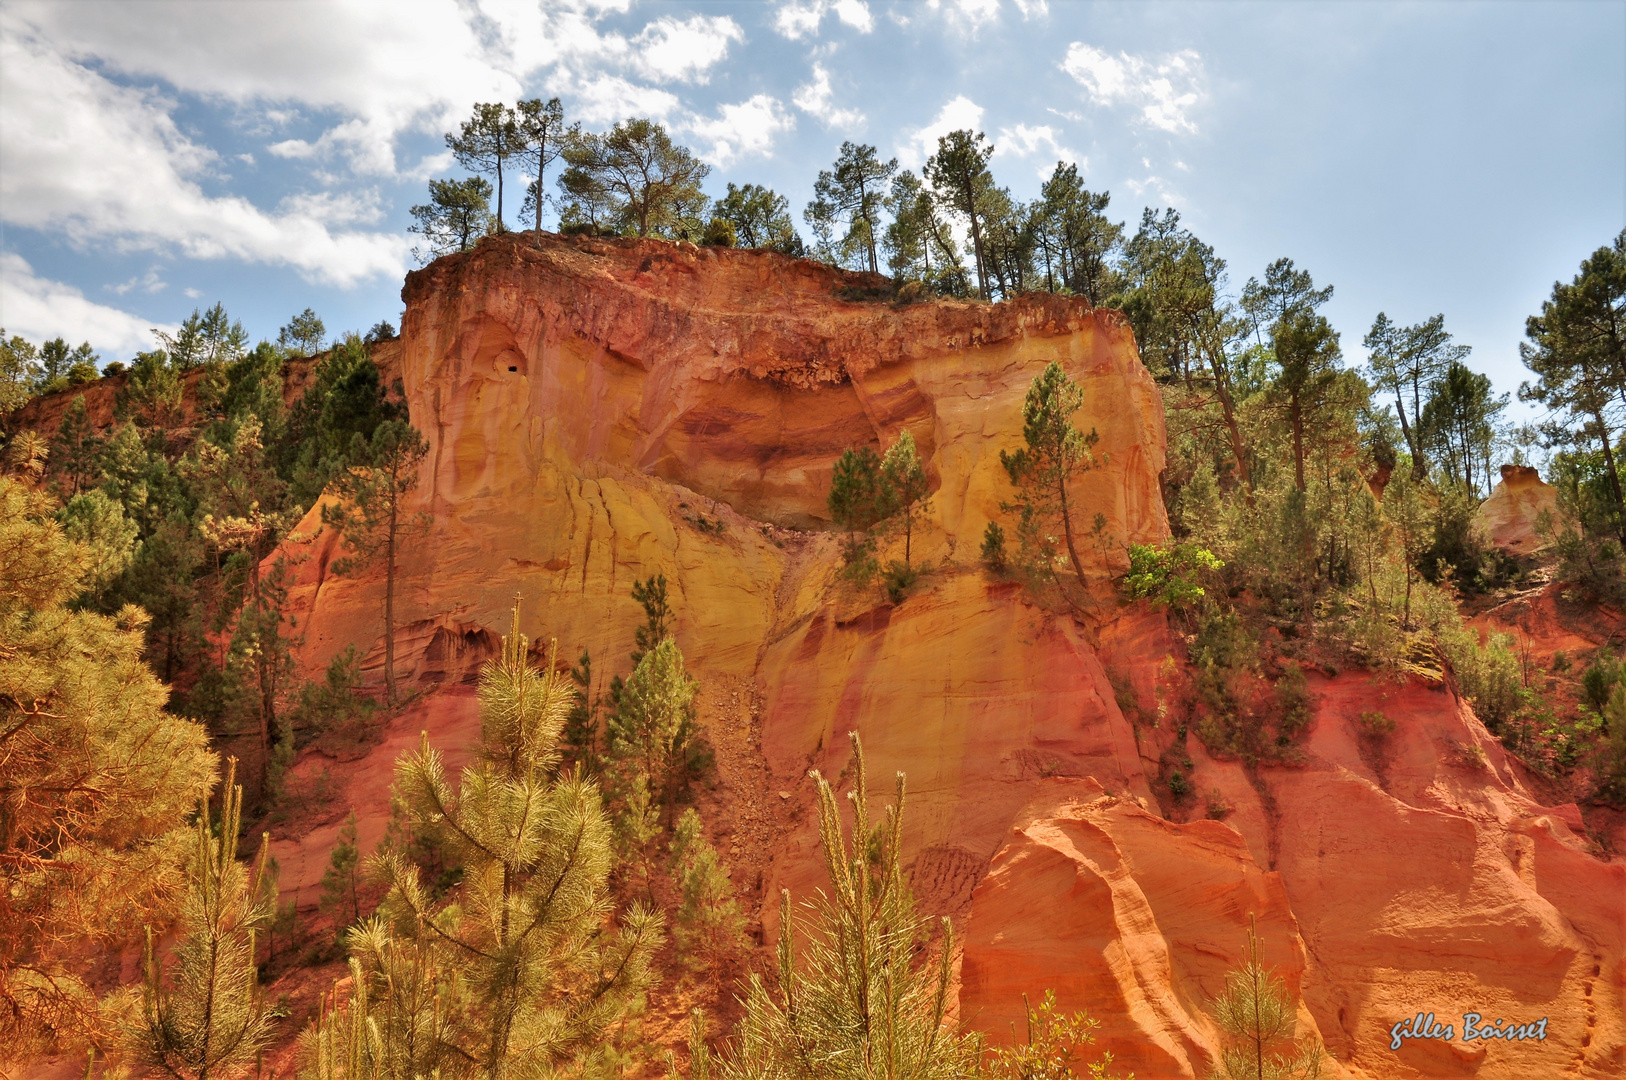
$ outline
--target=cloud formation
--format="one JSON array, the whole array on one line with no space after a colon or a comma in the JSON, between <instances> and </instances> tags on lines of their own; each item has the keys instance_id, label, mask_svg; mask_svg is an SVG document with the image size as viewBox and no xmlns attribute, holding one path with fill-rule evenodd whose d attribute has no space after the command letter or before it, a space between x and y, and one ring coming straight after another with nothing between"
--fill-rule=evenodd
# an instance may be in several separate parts
<instances>
[{"instance_id":1,"label":"cloud formation","mask_svg":"<svg viewBox=\"0 0 1626 1080\"><path fill-rule=\"evenodd\" d=\"M929 157L937 152L939 138L955 130L962 129L979 130L985 110L963 95L957 95L944 104L932 121L918 129L904 132L897 146L897 154L900 164L906 168L920 168Z\"/></svg>"},{"instance_id":2,"label":"cloud formation","mask_svg":"<svg viewBox=\"0 0 1626 1080\"><path fill-rule=\"evenodd\" d=\"M842 109L835 106L829 73L822 64L814 63L812 67L812 80L796 89L792 97L793 103L800 109L814 116L827 128L855 129L863 125L866 120L864 113L856 109Z\"/></svg>"},{"instance_id":3,"label":"cloud formation","mask_svg":"<svg viewBox=\"0 0 1626 1080\"><path fill-rule=\"evenodd\" d=\"M840 22L862 33L870 33L874 26L873 17L865 0L790 0L778 9L775 19L775 28L782 36L794 40L816 35L826 14L833 12Z\"/></svg>"},{"instance_id":4,"label":"cloud formation","mask_svg":"<svg viewBox=\"0 0 1626 1080\"><path fill-rule=\"evenodd\" d=\"M1073 164L1084 170L1089 162L1085 156L1063 145L1055 129L1050 125L1031 126L1019 122L1013 127L1001 128L995 143L995 156L1009 156L1028 158L1042 151L1043 155L1037 166L1037 173L1041 179L1049 179L1057 161Z\"/></svg>"},{"instance_id":5,"label":"cloud formation","mask_svg":"<svg viewBox=\"0 0 1626 1080\"><path fill-rule=\"evenodd\" d=\"M361 218L366 196L293 198L276 214L267 214L242 197L207 195L201 182L220 180L222 165L217 154L187 138L169 115L174 104L151 92L123 87L37 43L8 36L0 41L0 98L7 102L0 146L7 164L0 172L0 218L11 224L57 232L76 244L109 243L121 250L176 250L192 258L225 258L292 267L311 279L345 287L375 275L397 275L403 267L407 244L402 237L332 228Z\"/></svg>"},{"instance_id":6,"label":"cloud formation","mask_svg":"<svg viewBox=\"0 0 1626 1080\"><path fill-rule=\"evenodd\" d=\"M1195 133L1198 129L1187 113L1207 96L1201 59L1195 51L1184 50L1152 60L1122 52L1114 56L1083 42L1073 42L1062 64L1063 70L1082 86L1095 103L1110 107L1121 103L1139 107L1139 119L1148 126L1174 134Z\"/></svg>"},{"instance_id":7,"label":"cloud formation","mask_svg":"<svg viewBox=\"0 0 1626 1080\"><path fill-rule=\"evenodd\" d=\"M711 68L726 57L730 43L744 41L744 33L731 18L695 15L684 21L666 15L647 25L631 43L635 65L642 74L657 81L705 82Z\"/></svg>"},{"instance_id":8,"label":"cloud formation","mask_svg":"<svg viewBox=\"0 0 1626 1080\"><path fill-rule=\"evenodd\" d=\"M154 347L154 322L122 310L90 301L78 288L38 277L25 259L13 253L0 253L0 323L7 335L18 334L37 343L59 336L69 337L73 344L85 339L107 360L126 358L136 352ZM157 328L173 334L179 328L161 323Z\"/></svg>"},{"instance_id":9,"label":"cloud formation","mask_svg":"<svg viewBox=\"0 0 1626 1080\"><path fill-rule=\"evenodd\" d=\"M775 134L794 128L794 119L781 102L767 94L758 94L744 102L721 105L715 118L694 117L683 124L683 129L707 141L710 145L700 150L700 156L721 167L727 167L740 157L770 154Z\"/></svg>"}]
</instances>

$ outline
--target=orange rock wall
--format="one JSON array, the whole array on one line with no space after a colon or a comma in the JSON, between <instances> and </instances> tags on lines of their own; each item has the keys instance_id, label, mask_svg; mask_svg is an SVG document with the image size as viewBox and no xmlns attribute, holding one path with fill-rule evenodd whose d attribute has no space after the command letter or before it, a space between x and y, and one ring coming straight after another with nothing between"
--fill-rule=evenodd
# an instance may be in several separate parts
<instances>
[{"instance_id":1,"label":"orange rock wall","mask_svg":"<svg viewBox=\"0 0 1626 1080\"><path fill-rule=\"evenodd\" d=\"M1622 1070L1622 916L1626 866L1590 851L1573 809L1543 807L1472 714L1441 689L1347 676L1313 682L1319 704L1303 767L1247 774L1238 763L1210 761L1192 738L1193 785L1232 807L1224 821L1167 822L1152 787L1176 720L1159 712L1160 670L1182 651L1158 612L1116 606L1108 583L1125 545L1168 536L1158 484L1164 456L1161 402L1120 316L1060 297L1026 297L1004 304L849 302L874 280L768 254L646 242L528 236L498 238L409 276L399 366L414 421L431 443L419 493L434 525L403 552L399 604L403 676L427 691L364 762L332 768L335 803L363 808L363 845L382 835L389 760L420 725L446 747L468 742L474 721L464 681L490 649L517 594L528 634L557 637L564 658L590 648L600 677L621 672L641 612L628 596L632 581L663 572L677 613L676 638L702 684L701 719L718 752L720 792L709 819L744 896L772 929L781 885L802 893L821 883L807 769L842 777L850 729L863 733L877 792L896 769L909 775L908 845L922 908L955 916L963 943L959 1016L999 1038L1021 1014L1020 994L1056 988L1063 1008L1087 1008L1103 1021L1101 1043L1143 1079L1207 1075L1219 1043L1202 1007L1243 954L1249 913L1257 915L1272 960L1304 998L1303 1027L1321 1033L1346 1076L1610 1076ZM990 580L975 563L982 530L1010 493L997 453L1018 443L1027 384L1053 358L1087 388L1080 425L1098 429L1108 465L1078 481L1076 505L1106 517L1109 544L1086 552L1101 585L1099 613L1083 621L1038 610L1019 587ZM934 498L913 550L926 575L902 604L856 594L839 581L836 537L820 530L831 462L849 445L885 446L907 428L927 456ZM314 513L288 551L301 558L294 595L311 670L353 640L378 656L383 575L333 576L334 544ZM1448 1017L1466 1010L1552 1020L1547 1043L1388 1050L1388 1027L1420 1010ZM286 888L313 897L331 827L277 843ZM1381 754L1360 743L1353 718L1377 708L1398 722ZM1487 766L1467 767L1462 745L1482 747Z\"/></svg>"}]
</instances>

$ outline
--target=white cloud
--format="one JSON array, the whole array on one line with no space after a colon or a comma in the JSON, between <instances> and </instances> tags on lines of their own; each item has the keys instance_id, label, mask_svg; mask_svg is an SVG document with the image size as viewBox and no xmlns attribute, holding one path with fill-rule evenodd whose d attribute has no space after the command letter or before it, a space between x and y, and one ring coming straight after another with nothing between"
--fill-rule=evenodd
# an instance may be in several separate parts
<instances>
[{"instance_id":1,"label":"white cloud","mask_svg":"<svg viewBox=\"0 0 1626 1080\"><path fill-rule=\"evenodd\" d=\"M143 275L132 276L128 281L115 285L103 286L109 291L121 296L136 290L149 294L155 294L167 287L167 282L163 281L157 267L153 266Z\"/></svg>"},{"instance_id":2,"label":"white cloud","mask_svg":"<svg viewBox=\"0 0 1626 1080\"><path fill-rule=\"evenodd\" d=\"M396 171L394 140L405 131L442 131L475 100L512 99L520 90L519 73L532 58L514 56L502 37L489 48L456 0L402 0L389 4L342 0L330 3L188 4L183 12L158 13L147 5L117 2L25 3L8 6L9 21L29 27L71 59L98 62L114 73L164 80L177 90L253 109L274 108L286 118L303 114L327 115L337 120L310 143L315 154L339 154L360 172L386 174ZM500 32L522 14L494 4L495 14L487 16ZM551 4L553 24L567 23L572 12ZM532 3L528 21L542 22L537 5Z\"/></svg>"},{"instance_id":3,"label":"white cloud","mask_svg":"<svg viewBox=\"0 0 1626 1080\"><path fill-rule=\"evenodd\" d=\"M744 34L732 18L695 15L683 21L667 16L648 24L632 42L636 67L644 75L657 81L706 82L708 70L726 57L730 42L743 42Z\"/></svg>"},{"instance_id":4,"label":"white cloud","mask_svg":"<svg viewBox=\"0 0 1626 1080\"><path fill-rule=\"evenodd\" d=\"M994 156L1011 156L1026 158L1042 151L1042 159L1038 162L1037 171L1041 179L1049 179L1057 161L1073 164L1084 170L1088 163L1085 156L1061 144L1055 130L1049 125L1030 126L1020 123L1013 127L1000 129Z\"/></svg>"},{"instance_id":5,"label":"white cloud","mask_svg":"<svg viewBox=\"0 0 1626 1080\"><path fill-rule=\"evenodd\" d=\"M794 128L794 119L779 100L765 94L758 94L741 103L721 105L715 119L694 117L683 125L686 130L710 142L710 146L701 150L701 156L721 167L726 167L741 157L770 154L776 133Z\"/></svg>"},{"instance_id":6,"label":"white cloud","mask_svg":"<svg viewBox=\"0 0 1626 1080\"><path fill-rule=\"evenodd\" d=\"M930 11L946 13L952 23L958 24L962 29L974 31L987 23L997 20L1001 6L1001 0L928 0L927 7ZM1011 4L1025 20L1048 15L1048 0L1011 0Z\"/></svg>"},{"instance_id":7,"label":"white cloud","mask_svg":"<svg viewBox=\"0 0 1626 1080\"><path fill-rule=\"evenodd\" d=\"M1070 45L1061 67L1085 89L1095 103L1106 106L1122 103L1139 107L1141 120L1149 126L1172 133L1196 133L1197 127L1187 114L1206 97L1201 57L1193 50L1185 50L1152 60L1122 52L1113 56L1080 41Z\"/></svg>"},{"instance_id":8,"label":"white cloud","mask_svg":"<svg viewBox=\"0 0 1626 1080\"><path fill-rule=\"evenodd\" d=\"M852 129L863 125L867 117L858 109L840 109L835 107L829 73L821 64L815 63L812 69L812 80L795 90L792 100L797 107L819 119L826 128Z\"/></svg>"},{"instance_id":9,"label":"white cloud","mask_svg":"<svg viewBox=\"0 0 1626 1080\"><path fill-rule=\"evenodd\" d=\"M121 358L152 346L154 321L86 299L78 288L36 276L28 262L16 253L0 253L0 322L8 334L18 334L37 342L61 336L72 342L87 341L107 360ZM163 323L156 328L173 333L179 328Z\"/></svg>"},{"instance_id":10,"label":"white cloud","mask_svg":"<svg viewBox=\"0 0 1626 1080\"><path fill-rule=\"evenodd\" d=\"M664 90L639 85L615 75L600 75L574 88L575 116L588 123L611 123L635 115L663 120L678 108L679 98Z\"/></svg>"},{"instance_id":11,"label":"white cloud","mask_svg":"<svg viewBox=\"0 0 1626 1080\"><path fill-rule=\"evenodd\" d=\"M226 258L293 267L309 278L347 287L375 275L399 275L407 249L404 237L372 233L330 231L325 220L297 207L271 216L241 197L206 195L198 181L212 176L219 157L183 134L168 114L172 104L150 92L123 87L35 42L8 35L0 40L0 99L5 101L5 123L0 129L0 153L7 165L0 173L0 221L55 232L80 245L110 243L120 249L175 250L194 258Z\"/></svg>"},{"instance_id":12,"label":"white cloud","mask_svg":"<svg viewBox=\"0 0 1626 1080\"><path fill-rule=\"evenodd\" d=\"M943 105L932 121L920 129L904 132L897 146L898 159L904 168L916 168L921 166L927 158L936 153L939 138L953 130L963 129L978 130L985 110L963 95L958 95Z\"/></svg>"},{"instance_id":13,"label":"white cloud","mask_svg":"<svg viewBox=\"0 0 1626 1080\"><path fill-rule=\"evenodd\" d=\"M777 10L774 26L782 36L795 40L816 34L825 15L833 12L840 22L862 33L871 33L874 25L873 17L865 0L790 0Z\"/></svg>"},{"instance_id":14,"label":"white cloud","mask_svg":"<svg viewBox=\"0 0 1626 1080\"><path fill-rule=\"evenodd\" d=\"M1170 187L1165 179L1156 175L1148 175L1143 180L1127 179L1125 185L1137 199L1145 201L1149 205L1162 205L1183 209L1186 205L1186 200L1178 191Z\"/></svg>"}]
</instances>

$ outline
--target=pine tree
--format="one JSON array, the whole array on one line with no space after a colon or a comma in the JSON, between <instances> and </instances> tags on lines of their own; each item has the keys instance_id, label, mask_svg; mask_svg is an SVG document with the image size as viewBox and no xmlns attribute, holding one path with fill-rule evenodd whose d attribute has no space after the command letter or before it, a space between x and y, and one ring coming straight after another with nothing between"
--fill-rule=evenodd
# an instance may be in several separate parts
<instances>
[{"instance_id":1,"label":"pine tree","mask_svg":"<svg viewBox=\"0 0 1626 1080\"><path fill-rule=\"evenodd\" d=\"M860 268L878 274L877 245L880 238L880 214L885 202L888 185L898 166L897 158L881 162L874 146L843 142L833 169L821 171L814 184L815 201L806 209L805 219L822 231L829 232L837 221L845 222L847 229L837 248L842 261L857 261Z\"/></svg>"},{"instance_id":2,"label":"pine tree","mask_svg":"<svg viewBox=\"0 0 1626 1080\"><path fill-rule=\"evenodd\" d=\"M459 1044L469 1034L465 1026L466 987L449 965L445 951L437 948L433 930L419 919L395 928L379 917L348 931L350 992L341 1003L338 985L321 999L317 1020L300 1035L301 1080L415 1080L470 1075L473 1071Z\"/></svg>"},{"instance_id":3,"label":"pine tree","mask_svg":"<svg viewBox=\"0 0 1626 1080\"><path fill-rule=\"evenodd\" d=\"M593 691L592 661L589 651L585 647L576 664L571 667L570 674L575 687L572 706L567 716L562 735L565 764L577 766L584 774L593 775L599 771L599 733L598 710L600 698Z\"/></svg>"},{"instance_id":4,"label":"pine tree","mask_svg":"<svg viewBox=\"0 0 1626 1080\"><path fill-rule=\"evenodd\" d=\"M881 473L889 492L888 500L896 509L894 513L901 514L905 541L905 568L911 566L911 549L912 529L916 515L927 512L930 504L930 483L920 459L911 433L904 430L882 458Z\"/></svg>"},{"instance_id":5,"label":"pine tree","mask_svg":"<svg viewBox=\"0 0 1626 1080\"><path fill-rule=\"evenodd\" d=\"M1064 373L1059 363L1052 361L1030 386L1024 402L1024 449L1001 452L1000 459L1017 491L1017 500L1004 508L1020 514L1018 534L1028 561L1042 576L1053 579L1060 555L1055 549L1055 530L1063 534L1069 566L1081 586L1085 585L1084 570L1076 548L1069 486L1078 474L1102 465L1092 451L1099 437L1093 428L1086 436L1073 423L1071 418L1083 405L1083 390Z\"/></svg>"},{"instance_id":6,"label":"pine tree","mask_svg":"<svg viewBox=\"0 0 1626 1080\"><path fill-rule=\"evenodd\" d=\"M395 667L395 624L396 558L402 542L427 531L431 520L427 513L411 513L405 504L418 483L418 469L428 450L428 443L408 421L391 419L380 422L365 443L357 433L350 456L352 464L337 475L333 486L343 502L323 508L323 523L339 529L351 554L334 567L337 572L349 572L379 557L384 563L386 579L384 605L385 673L387 701L392 706L398 701L397 678Z\"/></svg>"},{"instance_id":7,"label":"pine tree","mask_svg":"<svg viewBox=\"0 0 1626 1080\"><path fill-rule=\"evenodd\" d=\"M1535 382L1520 385L1520 400L1539 402L1555 414L1542 428L1549 441L1599 451L1615 512L1614 531L1626 540L1626 502L1615 452L1621 420L1616 405L1626 398L1626 229L1611 244L1600 248L1586 259L1570 284L1556 283L1540 314L1527 319L1526 342L1520 344L1521 361L1538 377Z\"/></svg>"},{"instance_id":8,"label":"pine tree","mask_svg":"<svg viewBox=\"0 0 1626 1080\"><path fill-rule=\"evenodd\" d=\"M273 900L263 885L269 851L268 835L262 840L261 853L252 875L236 861L242 790L235 785L235 761L229 763L218 835L212 835L208 802L199 800L194 860L182 916L185 933L175 950L175 963L166 984L150 926L143 960L144 980L141 1018L127 1033L127 1050L138 1066L182 1080L221 1078L244 1072L270 1039L272 1020L258 991L256 967L256 937L273 916Z\"/></svg>"},{"instance_id":9,"label":"pine tree","mask_svg":"<svg viewBox=\"0 0 1626 1080\"><path fill-rule=\"evenodd\" d=\"M563 108L559 98L555 97L544 102L539 98L518 101L515 114L519 155L525 163L535 168L537 178L529 184L521 215L530 212L534 215L534 228L539 232L542 226L542 212L545 193L545 175L547 167L561 155L565 128Z\"/></svg>"},{"instance_id":10,"label":"pine tree","mask_svg":"<svg viewBox=\"0 0 1626 1080\"><path fill-rule=\"evenodd\" d=\"M423 237L428 250L414 247L412 254L423 265L441 256L466 251L493 228L495 220L489 209L492 187L488 181L477 176L461 180L449 179L429 181L429 202L412 206L409 211L415 223L408 230Z\"/></svg>"},{"instance_id":11,"label":"pine tree","mask_svg":"<svg viewBox=\"0 0 1626 1080\"><path fill-rule=\"evenodd\" d=\"M830 492L827 497L827 506L833 522L848 533L844 546L844 559L849 567L862 567L866 562L873 546L869 535L871 529L894 512L893 494L884 474L882 459L872 447L845 450L833 467Z\"/></svg>"},{"instance_id":12,"label":"pine tree","mask_svg":"<svg viewBox=\"0 0 1626 1080\"><path fill-rule=\"evenodd\" d=\"M568 165L558 184L573 199L562 215L564 222L624 227L639 236L664 235L678 240L691 231L697 233L697 212L703 211L708 201L699 187L711 169L687 148L674 143L663 126L646 118L632 118L618 123L601 135L572 127L561 152Z\"/></svg>"},{"instance_id":13,"label":"pine tree","mask_svg":"<svg viewBox=\"0 0 1626 1080\"><path fill-rule=\"evenodd\" d=\"M185 815L207 791L215 767L203 726L164 711L168 693L143 660L145 616L132 606L111 617L69 607L96 569L97 554L64 533L48 496L13 477L0 476L0 744L5 748L0 783L0 969L0 1062L101 1037L95 997L83 979L87 957L115 952L146 924L167 922L183 877L189 833Z\"/></svg>"},{"instance_id":14,"label":"pine tree","mask_svg":"<svg viewBox=\"0 0 1626 1080\"><path fill-rule=\"evenodd\" d=\"M646 782L648 797L661 812L660 817L668 821L687 771L690 746L697 733L692 709L698 685L688 676L681 651L671 637L663 637L640 661L623 686L608 725L610 755L623 785L629 786L636 777Z\"/></svg>"},{"instance_id":15,"label":"pine tree","mask_svg":"<svg viewBox=\"0 0 1626 1080\"><path fill-rule=\"evenodd\" d=\"M321 881L320 909L332 918L336 934L342 936L343 931L361 918L361 861L357 840L357 819L353 809L341 826Z\"/></svg>"},{"instance_id":16,"label":"pine tree","mask_svg":"<svg viewBox=\"0 0 1626 1080\"><path fill-rule=\"evenodd\" d=\"M722 967L727 957L744 946L744 922L727 872L713 847L705 839L700 815L691 806L676 822L670 847L670 870L681 899L674 920L674 938L680 950L695 967L709 971L714 981L720 980Z\"/></svg>"},{"instance_id":17,"label":"pine tree","mask_svg":"<svg viewBox=\"0 0 1626 1080\"><path fill-rule=\"evenodd\" d=\"M937 152L925 163L924 174L942 204L965 218L969 225L980 297L989 299L988 272L982 225L982 208L986 193L994 184L987 164L995 149L982 134L963 129L940 136Z\"/></svg>"},{"instance_id":18,"label":"pine tree","mask_svg":"<svg viewBox=\"0 0 1626 1080\"><path fill-rule=\"evenodd\" d=\"M457 1013L443 1029L457 1056L489 1080L544 1072L574 1054L590 1052L609 1026L624 1015L647 984L650 955L662 936L660 916L638 907L626 912L617 931L606 929L612 910L606 886L612 860L609 831L595 785L574 772L556 776L560 732L572 698L567 675L558 668L555 644L545 670L532 669L516 603L512 632L503 639L501 657L483 669L479 691L482 726L476 757L454 789L425 733L420 748L397 763L398 780L415 828L433 836L464 869L459 904L435 903L414 867L393 851L376 860L381 876L392 886L382 911L398 942L402 925L416 925L432 936L433 960L467 991L445 984L440 1008ZM373 1016L403 1012L402 1001L376 994L365 1007Z\"/></svg>"},{"instance_id":19,"label":"pine tree","mask_svg":"<svg viewBox=\"0 0 1626 1080\"><path fill-rule=\"evenodd\" d=\"M1313 1039L1292 1041L1296 1025L1296 1008L1281 979L1264 966L1261 956L1261 944L1250 916L1247 958L1242 967L1226 973L1226 991L1212 1002L1211 1011L1215 1022L1228 1039L1222 1052L1221 1065L1224 1080L1309 1080L1320 1075L1322 1052L1319 1042ZM1289 1043L1285 1050L1276 1053L1274 1048L1283 1042Z\"/></svg>"},{"instance_id":20,"label":"pine tree","mask_svg":"<svg viewBox=\"0 0 1626 1080\"><path fill-rule=\"evenodd\" d=\"M634 639L635 648L632 654L632 663L636 667L647 653L663 640L671 636L673 616L667 597L667 584L664 574L657 574L642 582L634 581L631 592L632 598L644 608L646 615L645 624L635 630Z\"/></svg>"},{"instance_id":21,"label":"pine tree","mask_svg":"<svg viewBox=\"0 0 1626 1080\"><path fill-rule=\"evenodd\" d=\"M846 832L833 789L817 772L820 837L832 888L810 903L811 915L798 926L788 890L782 896L775 989L770 991L760 976L752 975L731 1054L722 1064L722 1076L742 1079L793 1077L803 1080L926 1080L969 1077L975 1070L975 1041L944 1027L953 945L952 928L945 917L936 963L916 964L917 949L926 936L926 922L916 914L900 861L905 778L898 773L895 800L881 821L870 827L865 760L856 732L852 739L856 790L849 794L854 825ZM799 962L795 946L798 938L807 942Z\"/></svg>"},{"instance_id":22,"label":"pine tree","mask_svg":"<svg viewBox=\"0 0 1626 1080\"><path fill-rule=\"evenodd\" d=\"M503 210L504 192L504 170L510 159L521 153L524 145L514 110L501 103L475 103L470 119L462 123L459 132L445 134L445 141L459 165L471 171L495 176L497 200L494 220L497 232L505 231Z\"/></svg>"},{"instance_id":23,"label":"pine tree","mask_svg":"<svg viewBox=\"0 0 1626 1080\"><path fill-rule=\"evenodd\" d=\"M68 498L77 495L88 486L96 471L96 464L100 454L101 442L88 418L85 400L83 394L76 396L63 415L52 447L51 466L66 482Z\"/></svg>"},{"instance_id":24,"label":"pine tree","mask_svg":"<svg viewBox=\"0 0 1626 1080\"><path fill-rule=\"evenodd\" d=\"M280 327L277 346L290 356L313 356L321 351L326 337L326 329L322 319L308 306L303 312L291 318L290 323Z\"/></svg>"}]
</instances>

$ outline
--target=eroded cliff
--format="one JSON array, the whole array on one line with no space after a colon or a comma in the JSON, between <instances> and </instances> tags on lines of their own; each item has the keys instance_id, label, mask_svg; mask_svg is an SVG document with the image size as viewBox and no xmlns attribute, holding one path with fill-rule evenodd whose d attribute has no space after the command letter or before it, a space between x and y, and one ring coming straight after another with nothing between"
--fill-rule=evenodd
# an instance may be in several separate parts
<instances>
[{"instance_id":1,"label":"eroded cliff","mask_svg":"<svg viewBox=\"0 0 1626 1080\"><path fill-rule=\"evenodd\" d=\"M468 678L491 651L517 594L527 632L619 672L641 613L628 595L632 581L664 573L677 611L676 637L702 687L700 718L718 753L719 790L709 816L747 905L772 929L779 887L805 892L821 883L807 769L843 777L849 730L861 731L876 777L909 776L908 842L922 907L954 916L962 929L959 1017L1000 1037L1045 988L1102 1020L1101 1044L1141 1078L1206 1076L1218 1038L1202 1007L1242 955L1250 913L1257 916L1273 961L1303 997L1302 1016L1352 1076L1613 1076L1624 1066L1621 1006L1626 867L1591 849L1574 807L1545 807L1473 714L1442 685L1380 683L1355 673L1310 680L1317 713L1302 766L1253 771L1194 752L1194 784L1230 808L1223 820L1166 821L1149 783L1175 734L1158 690L1183 648L1157 612L1113 600L1109 582L1127 544L1164 540L1162 404L1120 315L1052 295L993 305L934 301L898 307L870 298L878 282L769 253L528 235L495 239L409 276L398 365L414 422L431 444L418 494L434 525L401 559L401 674L426 693L392 722L384 743L356 763L301 759L295 777L329 771L334 812L357 808L364 848L384 833L390 763L421 727L448 750L468 743L477 728ZM1076 504L1104 517L1103 541L1084 552L1101 585L1097 610L1082 618L1044 610L976 565L979 538L1010 490L997 454L1018 442L1027 384L1052 359L1086 388L1079 426L1098 430L1106 466L1079 479ZM913 551L928 573L898 605L842 585L835 536L821 530L831 463L848 446L883 446L908 429L928 462L934 497ZM334 576L335 541L315 512L284 550L299 559L292 600L305 635L302 661L311 672L351 641L381 664L382 573ZM1551 1019L1545 1043L1389 1045L1389 1027L1419 1011L1455 1014ZM338 822L276 841L285 892L311 902ZM1398 726L1381 755L1361 740L1354 718L1380 707Z\"/></svg>"}]
</instances>

